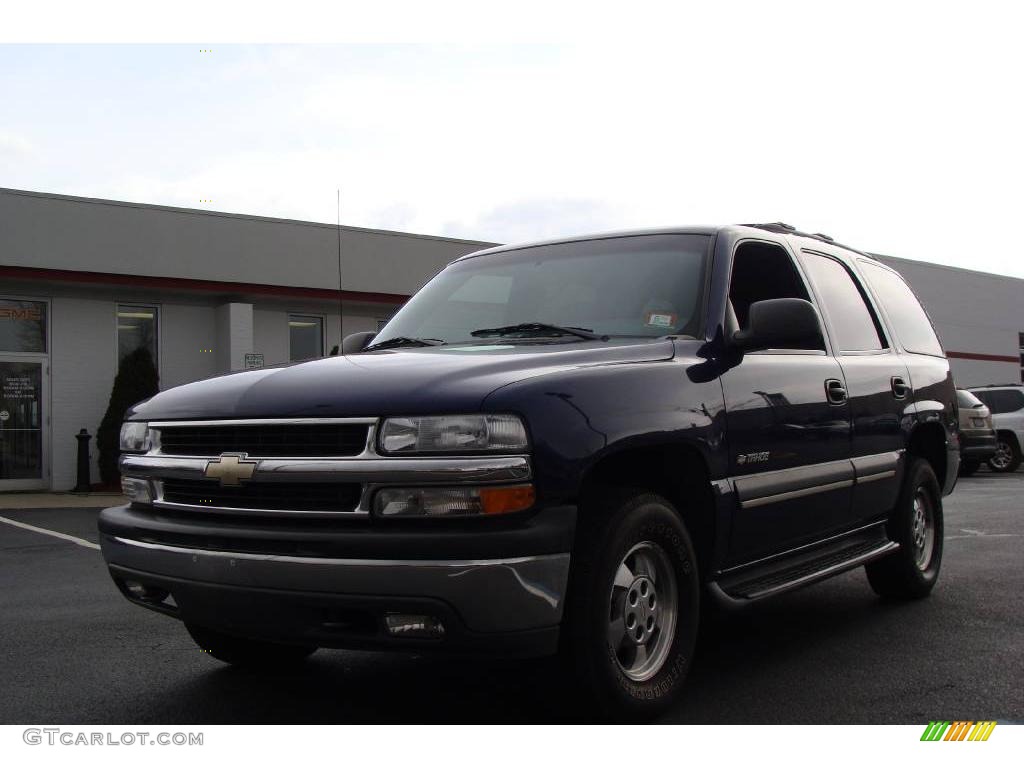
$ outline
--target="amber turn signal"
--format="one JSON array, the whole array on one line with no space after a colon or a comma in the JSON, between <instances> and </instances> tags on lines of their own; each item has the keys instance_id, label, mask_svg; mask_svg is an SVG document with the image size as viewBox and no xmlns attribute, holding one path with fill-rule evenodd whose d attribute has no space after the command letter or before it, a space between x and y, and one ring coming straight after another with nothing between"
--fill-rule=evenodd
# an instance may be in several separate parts
<instances>
[{"instance_id":1,"label":"amber turn signal","mask_svg":"<svg viewBox=\"0 0 1024 768\"><path fill-rule=\"evenodd\" d=\"M521 511L527 509L535 503L535 491L533 485L520 485L522 486L498 487L482 487L479 491L483 514L500 514Z\"/></svg>"}]
</instances>

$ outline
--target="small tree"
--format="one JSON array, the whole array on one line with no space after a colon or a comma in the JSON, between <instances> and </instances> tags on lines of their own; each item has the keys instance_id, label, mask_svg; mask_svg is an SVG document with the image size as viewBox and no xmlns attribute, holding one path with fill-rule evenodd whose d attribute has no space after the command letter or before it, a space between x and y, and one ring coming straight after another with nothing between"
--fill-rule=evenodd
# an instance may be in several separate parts
<instances>
[{"instance_id":1,"label":"small tree","mask_svg":"<svg viewBox=\"0 0 1024 768\"><path fill-rule=\"evenodd\" d=\"M119 479L117 464L119 453L119 435L125 412L133 405L154 395L159 391L157 370L148 348L139 348L121 358L119 369L114 381L108 406L100 424L97 435L100 477L104 485L115 485Z\"/></svg>"}]
</instances>

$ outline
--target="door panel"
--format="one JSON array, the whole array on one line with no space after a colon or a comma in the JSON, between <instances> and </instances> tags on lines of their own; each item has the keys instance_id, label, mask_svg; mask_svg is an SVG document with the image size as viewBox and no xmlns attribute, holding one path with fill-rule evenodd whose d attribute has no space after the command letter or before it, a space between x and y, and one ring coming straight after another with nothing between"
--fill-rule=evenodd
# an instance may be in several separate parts
<instances>
[{"instance_id":1,"label":"door panel","mask_svg":"<svg viewBox=\"0 0 1024 768\"><path fill-rule=\"evenodd\" d=\"M846 378L852 424L852 454L859 478L871 476L870 480L859 480L853 494L853 509L856 522L884 516L895 504L901 481L900 453L904 446L903 424L904 412L912 401L909 372L901 357L890 351L880 354L858 355L840 355L838 359ZM894 377L901 379L907 388L903 398L896 398L893 382Z\"/></svg>"},{"instance_id":2,"label":"door panel","mask_svg":"<svg viewBox=\"0 0 1024 768\"><path fill-rule=\"evenodd\" d=\"M822 354L792 353L757 353L745 355L739 365L726 372L721 379L725 398L731 475L735 478L738 501L731 534L730 559L737 563L763 556L818 538L846 524L850 518L853 468L850 462L850 412L847 404L831 405L826 398L826 380L843 380L843 372L834 358Z\"/></svg>"}]
</instances>

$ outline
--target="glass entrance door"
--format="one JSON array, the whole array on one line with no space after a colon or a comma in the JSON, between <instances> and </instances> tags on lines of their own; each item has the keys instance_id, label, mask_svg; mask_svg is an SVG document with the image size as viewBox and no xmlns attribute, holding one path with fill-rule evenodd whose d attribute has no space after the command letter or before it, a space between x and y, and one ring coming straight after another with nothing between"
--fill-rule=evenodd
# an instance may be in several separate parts
<instances>
[{"instance_id":1,"label":"glass entrance door","mask_svg":"<svg viewBox=\"0 0 1024 768\"><path fill-rule=\"evenodd\" d=\"M44 364L40 362L17 362L0 358L0 489L10 490L45 486L44 441Z\"/></svg>"},{"instance_id":2,"label":"glass entrance door","mask_svg":"<svg viewBox=\"0 0 1024 768\"><path fill-rule=\"evenodd\" d=\"M49 486L48 420L49 416L47 338L47 302L0 297L0 490L15 490L45 488Z\"/></svg>"}]
</instances>

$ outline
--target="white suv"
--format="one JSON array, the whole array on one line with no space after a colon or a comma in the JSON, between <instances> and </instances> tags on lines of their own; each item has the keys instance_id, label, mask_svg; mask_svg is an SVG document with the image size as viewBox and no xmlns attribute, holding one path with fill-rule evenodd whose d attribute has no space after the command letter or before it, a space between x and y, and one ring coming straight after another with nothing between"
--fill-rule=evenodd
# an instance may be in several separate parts
<instances>
[{"instance_id":1,"label":"white suv","mask_svg":"<svg viewBox=\"0 0 1024 768\"><path fill-rule=\"evenodd\" d=\"M996 453L988 462L991 469L996 472L1013 472L1021 465L1024 442L1024 385L1009 384L1005 385L989 385L968 390L991 409L993 425L997 433Z\"/></svg>"}]
</instances>

